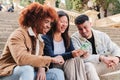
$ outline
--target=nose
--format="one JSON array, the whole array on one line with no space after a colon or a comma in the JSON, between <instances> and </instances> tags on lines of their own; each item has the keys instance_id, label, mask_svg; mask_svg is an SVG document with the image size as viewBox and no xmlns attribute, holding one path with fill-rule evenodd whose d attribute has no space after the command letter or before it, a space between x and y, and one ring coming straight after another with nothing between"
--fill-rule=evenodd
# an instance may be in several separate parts
<instances>
[{"instance_id":1,"label":"nose","mask_svg":"<svg viewBox=\"0 0 120 80\"><path fill-rule=\"evenodd\" d=\"M64 22L62 25L65 27L68 26L68 23Z\"/></svg>"},{"instance_id":2,"label":"nose","mask_svg":"<svg viewBox=\"0 0 120 80\"><path fill-rule=\"evenodd\" d=\"M82 32L85 33L86 31L86 29L83 29Z\"/></svg>"},{"instance_id":3,"label":"nose","mask_svg":"<svg viewBox=\"0 0 120 80\"><path fill-rule=\"evenodd\" d=\"M51 23L48 23L47 26L47 28L50 28L51 27Z\"/></svg>"}]
</instances>

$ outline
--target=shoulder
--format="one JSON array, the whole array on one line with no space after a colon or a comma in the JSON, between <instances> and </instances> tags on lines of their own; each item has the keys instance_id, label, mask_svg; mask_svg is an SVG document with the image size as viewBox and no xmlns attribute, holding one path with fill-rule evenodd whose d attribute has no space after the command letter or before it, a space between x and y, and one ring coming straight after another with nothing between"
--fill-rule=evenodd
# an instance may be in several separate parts
<instances>
[{"instance_id":1,"label":"shoulder","mask_svg":"<svg viewBox=\"0 0 120 80\"><path fill-rule=\"evenodd\" d=\"M71 35L71 38L75 38L76 36L76 38L80 36L78 31L76 32Z\"/></svg>"},{"instance_id":2,"label":"shoulder","mask_svg":"<svg viewBox=\"0 0 120 80\"><path fill-rule=\"evenodd\" d=\"M28 35L26 30L21 28L19 28L15 30L10 36L10 38L14 38L17 37L17 38Z\"/></svg>"},{"instance_id":3,"label":"shoulder","mask_svg":"<svg viewBox=\"0 0 120 80\"><path fill-rule=\"evenodd\" d=\"M48 35L43 35L42 38L44 41L52 41L52 36Z\"/></svg>"},{"instance_id":4,"label":"shoulder","mask_svg":"<svg viewBox=\"0 0 120 80\"><path fill-rule=\"evenodd\" d=\"M95 34L104 36L108 36L108 34L104 32L97 30L92 29L94 35Z\"/></svg>"},{"instance_id":5,"label":"shoulder","mask_svg":"<svg viewBox=\"0 0 120 80\"><path fill-rule=\"evenodd\" d=\"M97 30L92 29L94 36L100 38L105 38L103 39L109 38L109 35L107 33Z\"/></svg>"}]
</instances>

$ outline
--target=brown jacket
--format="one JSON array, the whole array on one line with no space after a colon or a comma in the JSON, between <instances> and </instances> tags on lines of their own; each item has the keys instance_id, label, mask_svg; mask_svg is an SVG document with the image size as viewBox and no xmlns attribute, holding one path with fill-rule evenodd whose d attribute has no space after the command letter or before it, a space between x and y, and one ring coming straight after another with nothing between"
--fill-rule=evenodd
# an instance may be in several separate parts
<instances>
[{"instance_id":1,"label":"brown jacket","mask_svg":"<svg viewBox=\"0 0 120 80\"><path fill-rule=\"evenodd\" d=\"M21 27L19 28L13 32L9 38L8 37L8 41L7 41L2 54L0 58L0 76L4 76L12 74L13 68L18 65L20 66L25 65L30 65L34 67L45 67L49 66L50 62L51 62L51 58L47 56L42 56L43 54L44 43L42 42L40 42L40 49L39 56L36 56L32 49L32 42L28 34L27 29L21 28Z\"/></svg>"}]
</instances>

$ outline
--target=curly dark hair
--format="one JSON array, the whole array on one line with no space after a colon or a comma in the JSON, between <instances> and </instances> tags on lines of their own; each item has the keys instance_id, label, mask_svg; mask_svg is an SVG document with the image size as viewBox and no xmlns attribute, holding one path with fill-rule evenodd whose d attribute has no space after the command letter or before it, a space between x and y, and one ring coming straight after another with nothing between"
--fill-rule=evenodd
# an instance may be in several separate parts
<instances>
[{"instance_id":1,"label":"curly dark hair","mask_svg":"<svg viewBox=\"0 0 120 80\"><path fill-rule=\"evenodd\" d=\"M51 7L47 5L43 5L38 3L39 2L34 2L32 3L25 8L24 8L20 14L19 19L19 24L23 27L35 27L37 23L38 24L40 22L44 21L42 20L48 17L50 17L53 21L57 19L58 16L56 10Z\"/></svg>"}]
</instances>

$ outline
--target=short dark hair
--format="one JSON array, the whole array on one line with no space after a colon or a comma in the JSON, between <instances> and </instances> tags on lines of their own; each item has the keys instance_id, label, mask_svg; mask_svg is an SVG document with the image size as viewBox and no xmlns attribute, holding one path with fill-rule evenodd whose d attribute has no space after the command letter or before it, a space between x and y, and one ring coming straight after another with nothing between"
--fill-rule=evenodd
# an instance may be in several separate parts
<instances>
[{"instance_id":1,"label":"short dark hair","mask_svg":"<svg viewBox=\"0 0 120 80\"><path fill-rule=\"evenodd\" d=\"M75 18L75 24L82 24L86 21L89 21L89 19L87 15L83 14L81 15L79 15L79 16Z\"/></svg>"}]
</instances>

